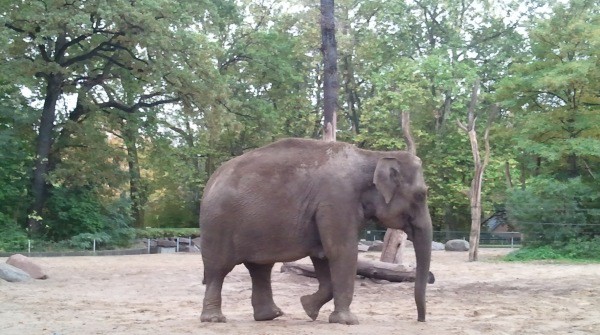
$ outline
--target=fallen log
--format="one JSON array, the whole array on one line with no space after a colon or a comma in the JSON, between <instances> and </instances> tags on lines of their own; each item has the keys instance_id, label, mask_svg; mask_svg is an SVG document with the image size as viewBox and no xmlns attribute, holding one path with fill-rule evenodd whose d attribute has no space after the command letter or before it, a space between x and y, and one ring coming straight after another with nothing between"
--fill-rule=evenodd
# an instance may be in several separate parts
<instances>
[{"instance_id":1,"label":"fallen log","mask_svg":"<svg viewBox=\"0 0 600 335\"><path fill-rule=\"evenodd\" d=\"M414 282L416 275L415 269L400 265L378 261L358 260L357 267L357 275L368 278L391 281L389 282ZM285 262L281 268L281 272L292 273L308 277L316 278L314 268L312 264L301 264L293 262ZM433 273L429 272L428 283L432 284L436 281Z\"/></svg>"}]
</instances>

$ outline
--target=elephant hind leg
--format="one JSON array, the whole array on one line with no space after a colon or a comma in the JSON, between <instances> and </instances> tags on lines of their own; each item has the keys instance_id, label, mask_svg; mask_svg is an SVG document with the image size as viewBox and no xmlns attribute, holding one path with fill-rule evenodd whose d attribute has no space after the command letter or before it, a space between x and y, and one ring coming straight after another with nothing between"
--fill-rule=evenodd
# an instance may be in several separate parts
<instances>
[{"instance_id":1,"label":"elephant hind leg","mask_svg":"<svg viewBox=\"0 0 600 335\"><path fill-rule=\"evenodd\" d=\"M315 273L319 282L319 288L314 294L301 297L301 303L306 313L313 321L317 319L320 310L323 305L333 299L333 293L329 265L328 260L315 257L311 257L311 259L315 269Z\"/></svg>"},{"instance_id":2,"label":"elephant hind leg","mask_svg":"<svg viewBox=\"0 0 600 335\"><path fill-rule=\"evenodd\" d=\"M265 321L272 320L284 314L282 310L274 304L271 282L271 272L274 264L257 264L248 262L244 264L249 271L252 281L252 304L254 311L254 319L257 321Z\"/></svg>"},{"instance_id":3,"label":"elephant hind leg","mask_svg":"<svg viewBox=\"0 0 600 335\"><path fill-rule=\"evenodd\" d=\"M229 267L213 267L205 265L204 277L203 281L206 285L203 307L201 315L201 322L226 322L226 317L223 315L221 306L222 304L222 287L225 276L233 269L233 266Z\"/></svg>"}]
</instances>

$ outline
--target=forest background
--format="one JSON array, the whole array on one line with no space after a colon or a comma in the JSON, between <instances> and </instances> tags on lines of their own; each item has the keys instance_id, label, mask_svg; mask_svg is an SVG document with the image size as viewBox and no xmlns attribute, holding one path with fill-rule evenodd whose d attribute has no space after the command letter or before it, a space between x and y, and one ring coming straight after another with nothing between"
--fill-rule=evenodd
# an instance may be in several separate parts
<instances>
[{"instance_id":1,"label":"forest background","mask_svg":"<svg viewBox=\"0 0 600 335\"><path fill-rule=\"evenodd\" d=\"M322 137L322 66L319 4L313 1L237 0L203 0L88 1L68 0L22 1L0 0L0 250L20 250L28 239L73 245L95 238L107 247L128 246L138 229L149 227L197 227L199 204L204 184L219 164L246 151L285 137ZM447 0L365 1L337 0L336 9L340 95L338 103L337 139L368 149L395 150L404 148L400 119L401 112L410 112L414 139L425 170L435 231L469 230L470 218L469 188L473 174L473 155L467 135L458 127L458 121L465 122L473 84L479 91L475 125L480 136L489 128L490 160L483 178L483 217L500 216L512 229L527 233L531 246L569 249L570 245L600 254L600 63L600 2L596 0L454 1Z\"/></svg>"}]
</instances>

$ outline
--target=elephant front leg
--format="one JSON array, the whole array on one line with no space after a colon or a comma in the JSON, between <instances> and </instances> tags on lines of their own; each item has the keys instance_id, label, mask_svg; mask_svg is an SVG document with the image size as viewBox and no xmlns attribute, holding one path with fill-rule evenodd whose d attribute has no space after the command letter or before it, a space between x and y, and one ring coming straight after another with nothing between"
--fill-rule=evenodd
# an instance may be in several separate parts
<instances>
[{"instance_id":1,"label":"elephant front leg","mask_svg":"<svg viewBox=\"0 0 600 335\"><path fill-rule=\"evenodd\" d=\"M350 305L352 301L354 292L354 285L356 273L357 260L356 249L354 252L354 257L350 257L344 256L329 260L330 265L331 277L333 288L334 310L329 318L329 323L337 323L351 325L359 324L358 319L350 310Z\"/></svg>"},{"instance_id":2,"label":"elephant front leg","mask_svg":"<svg viewBox=\"0 0 600 335\"><path fill-rule=\"evenodd\" d=\"M254 319L257 321L265 321L272 320L284 314L282 310L274 304L271 282L271 272L274 264L261 265L252 263L243 263L249 271L252 281L252 304L254 311Z\"/></svg>"},{"instance_id":3,"label":"elephant front leg","mask_svg":"<svg viewBox=\"0 0 600 335\"><path fill-rule=\"evenodd\" d=\"M317 224L321 240L329 265L334 303L334 310L329 319L329 323L337 323L351 325L358 324L358 319L350 310L350 305L353 299L355 276L356 278L357 259L358 249L357 251L358 229L353 228L360 226L351 212L341 213L337 206L329 206L319 207L317 214Z\"/></svg>"},{"instance_id":4,"label":"elephant front leg","mask_svg":"<svg viewBox=\"0 0 600 335\"><path fill-rule=\"evenodd\" d=\"M311 259L315 269L315 273L319 283L319 288L314 294L301 297L301 302L304 309L307 314L313 321L317 319L321 307L333 298L333 292L332 288L329 264L327 260L315 257L311 257Z\"/></svg>"}]
</instances>

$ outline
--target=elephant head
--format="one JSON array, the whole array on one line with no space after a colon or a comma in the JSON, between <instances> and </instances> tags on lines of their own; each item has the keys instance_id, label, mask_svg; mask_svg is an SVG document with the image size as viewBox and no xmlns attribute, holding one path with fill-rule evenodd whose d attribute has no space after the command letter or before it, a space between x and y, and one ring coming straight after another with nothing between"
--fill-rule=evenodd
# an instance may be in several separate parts
<instances>
[{"instance_id":1,"label":"elephant head","mask_svg":"<svg viewBox=\"0 0 600 335\"><path fill-rule=\"evenodd\" d=\"M432 230L432 225L427 203L427 189L424 179L420 159L415 156L405 153L393 156L380 158L377 163L373 178L373 183L377 192L373 196L374 216L384 225L391 228L401 229L407 233L408 239L413 242L417 261L415 288L414 294L418 313L418 321L425 321L426 308L425 299L426 288L429 272L431 256Z\"/></svg>"}]
</instances>

